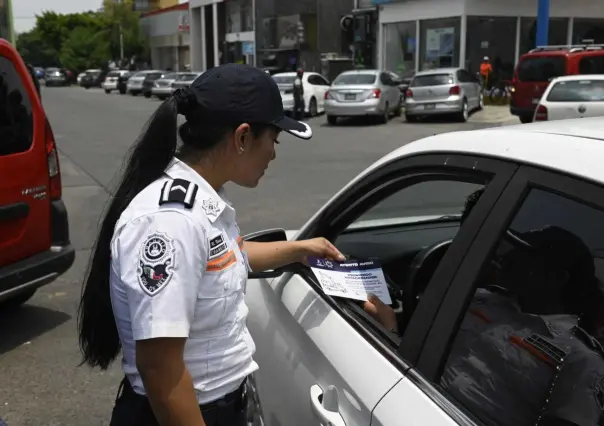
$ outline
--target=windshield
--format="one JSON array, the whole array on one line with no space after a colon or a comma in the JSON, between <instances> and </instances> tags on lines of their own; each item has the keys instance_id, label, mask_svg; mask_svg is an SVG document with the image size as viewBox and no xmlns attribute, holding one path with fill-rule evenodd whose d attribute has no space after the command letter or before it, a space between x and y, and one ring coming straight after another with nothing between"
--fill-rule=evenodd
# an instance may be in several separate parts
<instances>
[{"instance_id":1,"label":"windshield","mask_svg":"<svg viewBox=\"0 0 604 426\"><path fill-rule=\"evenodd\" d=\"M546 100L550 102L600 102L604 101L604 80L596 80L585 79L585 80L567 81L557 82L552 88Z\"/></svg>"},{"instance_id":2,"label":"windshield","mask_svg":"<svg viewBox=\"0 0 604 426\"><path fill-rule=\"evenodd\" d=\"M565 75L566 58L562 56L529 56L520 62L517 70L518 76L518 80L525 82L548 82L553 78Z\"/></svg>"},{"instance_id":3,"label":"windshield","mask_svg":"<svg viewBox=\"0 0 604 426\"><path fill-rule=\"evenodd\" d=\"M333 85L348 85L363 84L367 85L374 84L376 80L377 75L373 73L353 73L349 74L342 74L337 77L333 83Z\"/></svg>"},{"instance_id":4,"label":"windshield","mask_svg":"<svg viewBox=\"0 0 604 426\"><path fill-rule=\"evenodd\" d=\"M168 80L176 80L179 76L179 74L177 73L169 73L164 76L163 79Z\"/></svg>"},{"instance_id":5,"label":"windshield","mask_svg":"<svg viewBox=\"0 0 604 426\"><path fill-rule=\"evenodd\" d=\"M277 85L293 85L293 83L295 79L295 75L273 75L272 77L274 81L275 81Z\"/></svg>"},{"instance_id":6,"label":"windshield","mask_svg":"<svg viewBox=\"0 0 604 426\"><path fill-rule=\"evenodd\" d=\"M429 86L448 85L454 83L453 75L448 73L444 73L440 74L431 74L427 75L417 76L412 80L411 87L424 87Z\"/></svg>"}]
</instances>

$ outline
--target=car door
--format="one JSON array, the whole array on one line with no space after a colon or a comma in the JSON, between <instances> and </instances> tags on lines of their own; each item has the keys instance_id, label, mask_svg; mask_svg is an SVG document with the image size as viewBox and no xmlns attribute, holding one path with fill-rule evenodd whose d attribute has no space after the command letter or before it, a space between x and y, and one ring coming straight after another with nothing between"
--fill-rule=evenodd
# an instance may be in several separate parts
<instances>
[{"instance_id":1,"label":"car door","mask_svg":"<svg viewBox=\"0 0 604 426\"><path fill-rule=\"evenodd\" d=\"M319 112L322 112L324 109L325 98L325 94L328 90L330 85L328 81L325 78L318 74L313 74L309 79L309 83L313 85L316 95L317 103L318 101Z\"/></svg>"},{"instance_id":2,"label":"car door","mask_svg":"<svg viewBox=\"0 0 604 426\"><path fill-rule=\"evenodd\" d=\"M518 171L498 201L458 270L431 329L430 336L421 350L417 369L431 387L438 388L441 397L484 424L539 424L546 419L552 424L599 424L602 414L602 378L604 374L604 355L596 333L604 313L604 295L599 284L604 278L601 242L604 237L604 186L580 179L523 165ZM464 360L463 341L471 328L467 319L476 314L476 306L485 307L478 315L486 328L472 345L472 365L480 365L481 375L476 375ZM577 342L572 346L552 340L573 325L570 340ZM548 328L534 329L540 322L532 323L533 319L545 320ZM513 306L513 319L498 307ZM463 379L463 391L455 385L457 376ZM525 299L530 293L536 296L530 304ZM487 303L489 298L497 300L497 306ZM575 336L577 322L583 331ZM528 359L518 371L518 361ZM521 287L509 287L518 283L522 283ZM549 242L539 247L539 241ZM549 335L547 329L555 330Z\"/></svg>"},{"instance_id":3,"label":"car door","mask_svg":"<svg viewBox=\"0 0 604 426\"><path fill-rule=\"evenodd\" d=\"M403 336L413 335L413 345L405 348L354 302L326 296L309 268L300 265L273 279L265 278L250 281L247 286L246 302L249 308L248 326L256 345L255 358L260 367L253 379L265 425L297 425L369 425L376 421L388 426L425 424L420 399L427 408L431 403L422 396L423 389L405 379L405 373L416 360L401 355L421 343L436 312L425 309L414 315L416 325L405 327ZM296 234L290 233L290 240L324 236L332 241L345 253L355 258L367 258L378 254L394 268L393 275L397 275L397 260L408 259L425 248L452 237L451 254L435 274L441 289L432 295L432 307L444 295L451 277L484 217L507 183L514 169L495 161L452 155L417 156L393 162L359 178L341 191ZM372 420L372 412L391 390L399 388L401 382L407 385L407 393L414 391L415 398L396 400L396 408L389 404L387 410L406 413L403 417L389 414ZM458 221L468 194L483 185L488 182L480 212L458 232ZM430 185L434 179L443 184L437 192L419 184ZM383 227L394 220L400 225L396 234ZM457 219L452 220L449 203L453 199ZM420 203L427 197L433 197L425 209ZM443 414L443 425L451 424Z\"/></svg>"},{"instance_id":4,"label":"car door","mask_svg":"<svg viewBox=\"0 0 604 426\"><path fill-rule=\"evenodd\" d=\"M42 108L33 83L25 65L14 49L6 41L0 40L0 94L2 105L0 109L0 267L7 265L49 249L51 244L50 221L49 176L45 142L46 123Z\"/></svg>"}]
</instances>

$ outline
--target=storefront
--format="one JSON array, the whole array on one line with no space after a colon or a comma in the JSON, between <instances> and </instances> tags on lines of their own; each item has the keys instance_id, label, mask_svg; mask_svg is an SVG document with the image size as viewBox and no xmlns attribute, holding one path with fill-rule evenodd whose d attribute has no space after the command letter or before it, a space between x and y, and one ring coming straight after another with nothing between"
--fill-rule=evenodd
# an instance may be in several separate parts
<instances>
[{"instance_id":1,"label":"storefront","mask_svg":"<svg viewBox=\"0 0 604 426\"><path fill-rule=\"evenodd\" d=\"M400 74L441 67L464 66L472 72L477 72L482 58L488 56L498 74L503 78L509 78L520 56L536 46L536 28L537 0L372 0L378 4L379 15L378 44L378 64ZM585 42L604 43L604 8L601 0L576 0L572 2L561 0L550 0L549 45L567 45Z\"/></svg>"}]
</instances>

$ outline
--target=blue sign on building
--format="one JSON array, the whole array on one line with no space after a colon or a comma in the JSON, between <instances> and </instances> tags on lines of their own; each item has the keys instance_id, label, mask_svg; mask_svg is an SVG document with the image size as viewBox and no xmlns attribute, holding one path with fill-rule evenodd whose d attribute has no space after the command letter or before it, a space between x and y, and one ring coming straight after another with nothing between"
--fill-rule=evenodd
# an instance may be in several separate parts
<instances>
[{"instance_id":1,"label":"blue sign on building","mask_svg":"<svg viewBox=\"0 0 604 426\"><path fill-rule=\"evenodd\" d=\"M248 41L246 42L242 42L242 54L245 55L250 55L250 56L255 54L254 42L250 42Z\"/></svg>"}]
</instances>

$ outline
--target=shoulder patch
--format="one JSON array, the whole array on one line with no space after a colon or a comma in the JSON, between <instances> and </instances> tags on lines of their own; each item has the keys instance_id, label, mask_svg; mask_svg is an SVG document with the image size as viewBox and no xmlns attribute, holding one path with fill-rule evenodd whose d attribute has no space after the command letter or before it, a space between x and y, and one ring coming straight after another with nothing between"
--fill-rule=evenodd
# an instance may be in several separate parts
<instances>
[{"instance_id":1,"label":"shoulder patch","mask_svg":"<svg viewBox=\"0 0 604 426\"><path fill-rule=\"evenodd\" d=\"M218 217L221 211L220 204L219 202L215 200L210 198L211 199L204 199L202 202L202 207L205 212L208 216Z\"/></svg>"},{"instance_id":2,"label":"shoulder patch","mask_svg":"<svg viewBox=\"0 0 604 426\"><path fill-rule=\"evenodd\" d=\"M159 201L159 205L170 203L176 203L183 204L187 209L191 209L193 207L198 188L197 185L189 181L182 179L176 179L168 181L163 185Z\"/></svg>"},{"instance_id":3,"label":"shoulder patch","mask_svg":"<svg viewBox=\"0 0 604 426\"><path fill-rule=\"evenodd\" d=\"M175 251L173 240L164 233L156 232L149 235L144 242L140 250L138 270L138 280L140 285L144 292L150 296L154 296L164 289L172 278L174 265Z\"/></svg>"},{"instance_id":4,"label":"shoulder patch","mask_svg":"<svg viewBox=\"0 0 604 426\"><path fill-rule=\"evenodd\" d=\"M208 260L212 260L220 256L228 251L228 245L223 233L222 233L217 236L209 239L209 249Z\"/></svg>"}]
</instances>

